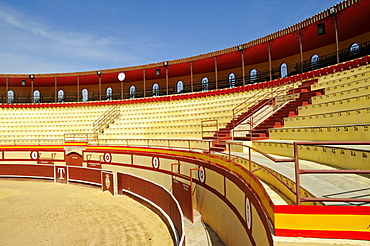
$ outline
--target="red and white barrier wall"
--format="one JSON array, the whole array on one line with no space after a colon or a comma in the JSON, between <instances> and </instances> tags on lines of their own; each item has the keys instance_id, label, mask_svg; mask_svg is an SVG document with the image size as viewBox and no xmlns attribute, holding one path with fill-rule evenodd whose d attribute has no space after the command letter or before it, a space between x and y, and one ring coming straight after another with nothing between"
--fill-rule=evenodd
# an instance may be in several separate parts
<instances>
[{"instance_id":1,"label":"red and white barrier wall","mask_svg":"<svg viewBox=\"0 0 370 246\"><path fill-rule=\"evenodd\" d=\"M55 180L62 174L66 175L68 182L81 182L107 188L107 183L111 188L115 187L119 194L123 193L138 197L145 202L149 201L156 205L170 217L180 236L175 240L181 240L182 227L178 225L181 216L174 210L175 204L171 197L176 197L186 216L193 220L192 209L196 209L201 215L204 222L211 226L226 245L273 245L273 236L340 238L370 240L369 234L370 207L363 207L360 212L348 212L353 207L341 207L335 210L327 206L291 206L285 205L275 206L258 179L241 165L220 157L201 152L161 148L112 146L86 146L78 146L82 161L81 166L66 165L66 155L71 153L71 146L15 146L0 146L1 156L0 163L0 177L17 177L40 178ZM36 164L41 163L34 151L45 157L54 155L54 159L48 160L54 164ZM343 226L332 221L344 221L348 217L355 226ZM319 218L319 222L312 219L311 218Z\"/></svg>"}]
</instances>

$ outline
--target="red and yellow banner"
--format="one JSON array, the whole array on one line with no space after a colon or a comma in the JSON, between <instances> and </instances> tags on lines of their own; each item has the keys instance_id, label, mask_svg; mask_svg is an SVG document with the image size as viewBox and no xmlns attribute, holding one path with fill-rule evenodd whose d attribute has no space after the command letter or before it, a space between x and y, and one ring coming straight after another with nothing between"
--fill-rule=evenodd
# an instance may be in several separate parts
<instances>
[{"instance_id":1,"label":"red and yellow banner","mask_svg":"<svg viewBox=\"0 0 370 246\"><path fill-rule=\"evenodd\" d=\"M275 213L275 236L302 237L333 238L342 239L370 240L370 207L364 206L312 206L304 205L300 206L294 205L278 205L274 207Z\"/></svg>"}]
</instances>

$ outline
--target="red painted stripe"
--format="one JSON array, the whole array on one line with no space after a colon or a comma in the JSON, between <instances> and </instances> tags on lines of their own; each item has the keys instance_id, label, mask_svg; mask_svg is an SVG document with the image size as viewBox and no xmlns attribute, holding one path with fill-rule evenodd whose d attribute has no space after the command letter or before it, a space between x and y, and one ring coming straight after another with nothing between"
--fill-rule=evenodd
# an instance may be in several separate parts
<instances>
[{"instance_id":1,"label":"red painted stripe","mask_svg":"<svg viewBox=\"0 0 370 246\"><path fill-rule=\"evenodd\" d=\"M62 145L2 145L1 144L0 149L3 149L7 151L15 150L22 150L27 149L27 150L31 149L36 150L41 149L39 150L54 149L62 149L65 147Z\"/></svg>"},{"instance_id":2,"label":"red painted stripe","mask_svg":"<svg viewBox=\"0 0 370 246\"><path fill-rule=\"evenodd\" d=\"M370 215L370 207L362 206L324 206L302 205L275 205L274 207L274 211L275 213L286 214L328 214L349 215Z\"/></svg>"},{"instance_id":3,"label":"red painted stripe","mask_svg":"<svg viewBox=\"0 0 370 246\"><path fill-rule=\"evenodd\" d=\"M343 239L365 240L370 240L370 231L368 232L354 231L329 231L307 230L301 230L281 229L275 228L275 236L296 237L301 237L322 238Z\"/></svg>"}]
</instances>

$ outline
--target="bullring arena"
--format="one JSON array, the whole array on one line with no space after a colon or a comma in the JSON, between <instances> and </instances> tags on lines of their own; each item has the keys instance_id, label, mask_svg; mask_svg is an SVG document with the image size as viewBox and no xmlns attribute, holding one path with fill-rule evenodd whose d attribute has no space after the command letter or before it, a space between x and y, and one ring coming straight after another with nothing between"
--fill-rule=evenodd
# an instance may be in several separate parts
<instances>
[{"instance_id":1,"label":"bullring arena","mask_svg":"<svg viewBox=\"0 0 370 246\"><path fill-rule=\"evenodd\" d=\"M31 181L14 181L2 180L0 186L2 197L0 201L2 209L2 215L1 230L7 232L1 234L1 245L173 245L171 237L166 226L158 216L153 215L152 211L139 203L127 201L128 197L122 196L114 197L108 193L103 193L99 190L88 187L75 186L71 185L65 186L59 184Z\"/></svg>"},{"instance_id":2,"label":"bullring arena","mask_svg":"<svg viewBox=\"0 0 370 246\"><path fill-rule=\"evenodd\" d=\"M215 232L219 241L216 245L369 245L370 235L370 133L370 84L370 0L346 0L302 22L256 40L233 47L193 57L138 66L85 72L46 74L1 74L0 171L1 245L203 245L195 239L205 236L204 245L213 244L208 231Z\"/></svg>"}]
</instances>

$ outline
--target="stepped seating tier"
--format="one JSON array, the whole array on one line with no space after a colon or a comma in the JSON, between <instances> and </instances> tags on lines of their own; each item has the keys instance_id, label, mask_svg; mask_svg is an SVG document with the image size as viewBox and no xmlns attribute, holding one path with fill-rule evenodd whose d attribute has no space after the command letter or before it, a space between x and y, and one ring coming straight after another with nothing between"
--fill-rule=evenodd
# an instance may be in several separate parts
<instances>
[{"instance_id":1,"label":"stepped seating tier","mask_svg":"<svg viewBox=\"0 0 370 246\"><path fill-rule=\"evenodd\" d=\"M287 127L281 128L269 129L269 133L270 139L279 140L293 140L318 141L369 141L370 129L370 124L357 124L355 125L338 125L324 126L302 127Z\"/></svg>"},{"instance_id":2,"label":"stepped seating tier","mask_svg":"<svg viewBox=\"0 0 370 246\"><path fill-rule=\"evenodd\" d=\"M105 129L100 134L100 138L106 139L133 138L175 138L180 137L201 138L201 122L205 120L217 120L219 129L218 136L219 140L226 140L231 138L230 129L250 116L247 112L241 113L234 119L231 111L237 105L243 102L254 103L254 95L268 93L276 97L276 101L285 97L276 93L275 88L288 90L293 88L295 95L281 109L265 119L254 129L252 138L268 138L270 134L270 129L285 127L293 132L295 128L324 126L333 124L344 130L346 124L365 124L369 123L365 113L370 110L365 103L369 98L367 77L370 72L370 66L366 65L330 75L328 73L344 66L340 64L332 67L277 80L239 87L206 92L200 92L168 96L127 100L78 103L22 104L1 104L2 117L0 121L0 139L33 138L57 138L66 133L91 133L93 122L97 119L113 105L119 105L121 115ZM302 88L309 84L315 76L319 76L322 72L326 75L317 79L318 83L310 85L313 92ZM326 95L316 95L324 89ZM308 105L312 96L312 105ZM367 62L367 58L359 59ZM325 119L325 123L321 124L322 119ZM346 120L339 119L340 115ZM338 114L339 116L334 116L330 114ZM321 109L326 107L326 111Z\"/></svg>"},{"instance_id":3,"label":"stepped seating tier","mask_svg":"<svg viewBox=\"0 0 370 246\"><path fill-rule=\"evenodd\" d=\"M325 88L325 94L329 94L338 92L342 92L343 90L356 88L368 85L369 83L368 78L369 80L369 77L365 77L357 80L348 81L347 79L345 83L341 83L337 85L328 87ZM369 73L365 73L370 75L370 71Z\"/></svg>"},{"instance_id":4,"label":"stepped seating tier","mask_svg":"<svg viewBox=\"0 0 370 246\"><path fill-rule=\"evenodd\" d=\"M265 139L269 137L269 128L276 128L283 127L284 123L283 118L296 115L299 106L306 105L309 103L311 97L322 93L322 90L312 91L298 90L298 92L303 92L298 94L299 96L291 98L294 99L287 103L281 108L268 117L261 123L256 126L252 131L252 135L250 133L245 136L239 137L234 137L234 139L239 140L250 141L252 137L253 140L260 139Z\"/></svg>"},{"instance_id":5,"label":"stepped seating tier","mask_svg":"<svg viewBox=\"0 0 370 246\"><path fill-rule=\"evenodd\" d=\"M306 116L316 114L331 112L335 112L339 111L356 109L361 108L367 107L369 105L370 95L370 94L367 94L367 95L351 97L346 98L332 101L328 102L312 104L310 105L300 106L298 109L298 115L301 116Z\"/></svg>"},{"instance_id":6,"label":"stepped seating tier","mask_svg":"<svg viewBox=\"0 0 370 246\"><path fill-rule=\"evenodd\" d=\"M321 89L325 91L325 95L321 95L312 97L312 104L298 107L298 115L284 118L284 127L278 128L269 128L269 135L270 139L253 141L253 147L265 152L278 155L293 157L293 142L302 141L370 141L370 103L369 79L370 73L370 66L366 65L355 69L341 72L332 75L319 78L317 84L310 85L312 89ZM357 145L352 146L344 145L338 146L300 146L300 153L299 158L317 162L333 166L340 169L354 169L369 170L370 147Z\"/></svg>"},{"instance_id":7,"label":"stepped seating tier","mask_svg":"<svg viewBox=\"0 0 370 246\"><path fill-rule=\"evenodd\" d=\"M106 106L64 107L38 107L1 108L2 116L0 120L0 140L6 140L0 143L6 143L10 140L30 141L35 140L39 141L44 139L45 140L57 139L62 140L65 133L73 133L77 134L86 133L93 133L92 126L92 122L111 106L107 105Z\"/></svg>"},{"instance_id":8,"label":"stepped seating tier","mask_svg":"<svg viewBox=\"0 0 370 246\"><path fill-rule=\"evenodd\" d=\"M359 170L369 170L370 146L368 145L355 145L351 146L345 145L336 145L304 146L300 145L299 148L299 158L302 159L316 162L332 166L342 169ZM302 140L272 140L258 140L253 142L253 147L254 147L266 153L275 154L277 155L293 157L293 142Z\"/></svg>"},{"instance_id":9,"label":"stepped seating tier","mask_svg":"<svg viewBox=\"0 0 370 246\"><path fill-rule=\"evenodd\" d=\"M369 82L368 80L362 80L368 84L360 87L354 87L354 88L336 92L319 96L312 98L312 103L315 104L328 102L336 100L344 99L352 97L361 96L366 95L370 93Z\"/></svg>"},{"instance_id":10,"label":"stepped seating tier","mask_svg":"<svg viewBox=\"0 0 370 246\"><path fill-rule=\"evenodd\" d=\"M143 138L183 138L202 139L201 122L209 120L217 120L219 128L225 128L227 123L232 119L232 109L242 102L248 101L253 102L254 95L258 93L267 93L272 91L272 88L268 87L250 91L246 91L231 95L216 95L211 98L196 98L189 100L154 103L147 107L143 107L138 105L130 105L126 108L121 106L121 117L111 124L109 128L105 130L101 137L106 139ZM290 85L282 85L282 87L298 87L302 82L298 82Z\"/></svg>"},{"instance_id":11,"label":"stepped seating tier","mask_svg":"<svg viewBox=\"0 0 370 246\"><path fill-rule=\"evenodd\" d=\"M217 118L220 127L224 127L230 120L232 107L247 99L262 90L269 91L269 87L263 88L268 84L263 82L260 86L253 86L253 90L246 90L249 86L240 89L220 90L216 93L195 93L188 95L172 96L139 100L130 100L136 103L118 103L121 116L110 123L109 128L101 130L100 139L149 138L186 138L201 139L200 121ZM63 139L64 133L93 133L92 123L113 106L111 102L102 102L93 104L75 104L71 103L61 104L36 104L2 105L1 109L2 115L0 122L0 140L41 139ZM207 96L199 97L193 95L203 96L203 94ZM224 91L229 93L220 93Z\"/></svg>"},{"instance_id":12,"label":"stepped seating tier","mask_svg":"<svg viewBox=\"0 0 370 246\"><path fill-rule=\"evenodd\" d=\"M350 77L352 79L356 79L356 76L357 78L359 74L364 74L368 72L370 72L370 66L367 64L363 64L365 65L361 66L351 69L340 71L335 72L327 75L324 75L318 76L318 82L320 82L316 85L314 85L315 89L320 89L325 87L330 86L331 81L339 80L341 79ZM329 82L329 85L324 83Z\"/></svg>"},{"instance_id":13,"label":"stepped seating tier","mask_svg":"<svg viewBox=\"0 0 370 246\"><path fill-rule=\"evenodd\" d=\"M334 125L355 124L365 124L370 122L370 107L362 108L351 110L340 111L327 113L317 114L305 116L298 116L286 118L284 120L284 126L288 127L309 126L321 126L319 125L326 126Z\"/></svg>"}]
</instances>

